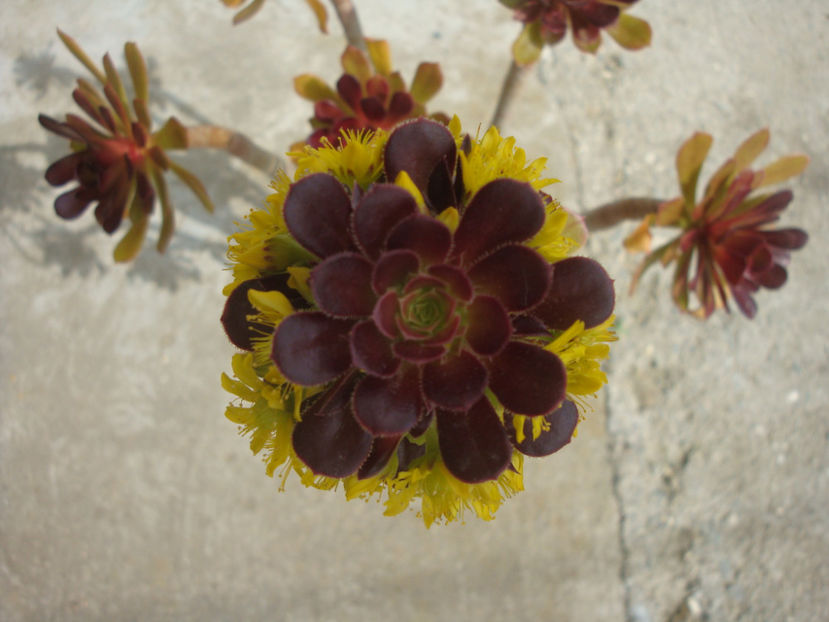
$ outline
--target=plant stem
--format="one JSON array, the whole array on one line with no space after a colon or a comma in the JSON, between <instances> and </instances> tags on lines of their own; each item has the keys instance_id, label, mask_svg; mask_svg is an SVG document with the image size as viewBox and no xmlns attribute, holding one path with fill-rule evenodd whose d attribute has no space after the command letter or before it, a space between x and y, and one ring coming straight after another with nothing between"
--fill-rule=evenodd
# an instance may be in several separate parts
<instances>
[{"instance_id":1,"label":"plant stem","mask_svg":"<svg viewBox=\"0 0 829 622\"><path fill-rule=\"evenodd\" d=\"M646 197L630 197L607 203L583 213L584 223L588 230L592 232L610 228L615 226L624 220L639 220L650 214L656 213L658 206L665 200Z\"/></svg>"},{"instance_id":2,"label":"plant stem","mask_svg":"<svg viewBox=\"0 0 829 622\"><path fill-rule=\"evenodd\" d=\"M367 49L358 16L355 8L351 0L331 0L331 3L343 27L347 40L348 44L356 47L362 51L367 53Z\"/></svg>"},{"instance_id":3,"label":"plant stem","mask_svg":"<svg viewBox=\"0 0 829 622\"><path fill-rule=\"evenodd\" d=\"M280 157L258 146L243 134L224 127L209 125L186 127L189 148L212 148L224 150L270 176L274 175L278 169L285 169L285 163Z\"/></svg>"},{"instance_id":4,"label":"plant stem","mask_svg":"<svg viewBox=\"0 0 829 622\"><path fill-rule=\"evenodd\" d=\"M498 126L502 123L507 111L515 96L517 89L526 73L529 66L519 66L513 59L504 78L496 107L495 112L491 121L491 126Z\"/></svg>"}]
</instances>

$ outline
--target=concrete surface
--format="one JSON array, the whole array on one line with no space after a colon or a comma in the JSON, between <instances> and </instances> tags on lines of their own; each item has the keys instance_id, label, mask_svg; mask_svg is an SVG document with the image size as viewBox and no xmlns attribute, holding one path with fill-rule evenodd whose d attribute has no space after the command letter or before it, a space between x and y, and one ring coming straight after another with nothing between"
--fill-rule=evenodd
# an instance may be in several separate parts
<instances>
[{"instance_id":1,"label":"concrete surface","mask_svg":"<svg viewBox=\"0 0 829 622\"><path fill-rule=\"evenodd\" d=\"M734 2L642 0L633 13L649 20L655 32L653 48L632 55L608 40L595 58L582 55L568 42L547 53L525 83L505 128L533 155L548 155L550 172L565 182L554 189L566 204L580 209L628 194L671 196L675 191L674 152L698 128L716 136L708 173L752 131L768 124L773 133L766 159L801 150L813 158L807 173L791 185L797 197L783 220L808 229L811 243L795 256L784 290L760 295L757 319L720 315L703 324L681 315L669 303L669 274L650 273L634 298L625 294L636 260L619 249L627 228L594 236L589 249L618 279L620 336L609 365L610 384L574 443L552 459L528 463L525 492L503 506L494 521L425 529L412 513L387 519L374 503L347 502L338 494L306 490L295 481L281 494L222 413L228 398L217 382L232 353L218 325L224 282L224 240L236 218L264 199L267 179L216 153L189 154L183 160L202 176L219 208L216 217L205 216L178 183L173 186L180 226L166 257L147 249L132 266L113 266L110 240L86 217L68 224L55 218L42 172L66 147L37 126L36 112L58 116L72 109L71 83L82 70L56 40L56 25L75 36L96 59L109 49L119 62L124 40L137 40L150 61L156 114L234 126L276 151L305 135L310 109L291 90L291 76L310 70L334 81L343 38L333 18L330 37L319 35L303 1L269 0L256 19L235 29L219 1L6 1L0 11L0 259L0 620L548 620L650 622L829 619L829 418L826 260L829 135L829 8L824 0ZM435 103L472 129L489 118L517 27L496 0L466 2L358 0L366 34L390 38L397 66L410 78L419 60L441 61L447 81Z\"/></svg>"}]
</instances>

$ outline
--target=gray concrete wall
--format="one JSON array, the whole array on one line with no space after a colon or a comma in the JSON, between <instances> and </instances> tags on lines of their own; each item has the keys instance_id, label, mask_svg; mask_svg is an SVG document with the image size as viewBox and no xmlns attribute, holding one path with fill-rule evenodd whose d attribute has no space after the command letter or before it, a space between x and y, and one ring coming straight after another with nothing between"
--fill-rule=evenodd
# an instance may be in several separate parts
<instances>
[{"instance_id":1,"label":"gray concrete wall","mask_svg":"<svg viewBox=\"0 0 829 622\"><path fill-rule=\"evenodd\" d=\"M565 182L553 188L564 203L578 210L624 195L672 196L676 186L672 157L682 141L698 128L716 136L708 172L758 127L771 126L772 141L765 160L799 150L813 157L807 173L791 184L796 196L783 221L808 229L812 240L794 259L783 291L760 295L758 318L717 315L704 325L678 313L669 300L670 274L649 273L634 298L625 294L636 260L620 249L629 227L594 236L587 251L607 265L617 282L620 339L609 362L610 382L574 443L553 458L527 463L525 492L505 504L492 524L478 521L426 530L413 513L387 519L375 503L346 502L341 495L304 489L294 480L282 494L222 412L229 396L218 385L233 353L218 325L225 273L224 242L235 219L262 202L268 179L217 153L191 153L181 159L205 180L218 208L214 217L205 216L181 185L172 185L180 226L166 257L147 250L131 266L112 265L110 240L86 216L70 224L56 219L42 172L66 147L36 125L36 112L58 116L73 109L69 91L81 69L56 40L56 25L75 36L96 60L109 49L120 64L123 41L136 39L150 62L157 118L174 113L185 121L233 125L276 151L305 135L310 107L291 92L291 76L310 70L334 81L343 40L334 19L329 37L320 36L304 2L269 0L258 17L237 29L217 0L102 2L16 0L0 8L0 293L0 620L587 620L653 622L704 620L819 620L829 618L829 422L826 258L829 137L829 7L824 0L731 2L642 0L633 11L655 29L653 47L627 54L608 39L596 57L582 55L568 42L543 55L504 126L532 156L549 155L549 172ZM366 34L390 38L396 63L408 77L421 59L441 62L447 81L434 106L458 114L470 130L490 117L517 25L496 1L357 0Z\"/></svg>"}]
</instances>

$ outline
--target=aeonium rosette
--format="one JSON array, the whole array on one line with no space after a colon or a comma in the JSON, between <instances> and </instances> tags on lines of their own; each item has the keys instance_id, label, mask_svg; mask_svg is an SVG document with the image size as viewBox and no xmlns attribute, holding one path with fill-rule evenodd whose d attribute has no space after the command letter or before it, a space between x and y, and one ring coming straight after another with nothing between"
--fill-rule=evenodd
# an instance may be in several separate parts
<instances>
[{"instance_id":1,"label":"aeonium rosette","mask_svg":"<svg viewBox=\"0 0 829 622\"><path fill-rule=\"evenodd\" d=\"M565 210L538 189L552 181L539 178L544 161L526 162L523 151L492 129L478 142L462 135L456 119L448 127L420 118L399 126L389 134L344 135L342 147L305 148L295 183L278 179L267 210L251 213L251 229L234 235L229 253L235 276L222 319L231 341L251 353L238 355L233 364L238 381L225 377L225 386L253 406L230 405L228 416L252 434L254 450L270 448L269 470L285 464L309 484L326 489L343 480L348 496L387 492L387 513L398 513L418 496L426 524L440 518L452 521L466 506L487 519L508 495L521 489L522 455L545 456L568 444L578 421L577 396L595 392L605 380L597 361L606 356L614 294L611 280L599 263L585 257L566 257L575 245Z\"/></svg>"}]
</instances>

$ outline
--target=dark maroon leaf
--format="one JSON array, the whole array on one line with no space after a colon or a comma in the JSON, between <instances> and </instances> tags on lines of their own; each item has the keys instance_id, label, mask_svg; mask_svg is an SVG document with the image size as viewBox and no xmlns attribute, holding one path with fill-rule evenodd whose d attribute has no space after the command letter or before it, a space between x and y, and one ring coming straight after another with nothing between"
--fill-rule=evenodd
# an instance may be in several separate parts
<instances>
[{"instance_id":1,"label":"dark maroon leaf","mask_svg":"<svg viewBox=\"0 0 829 622\"><path fill-rule=\"evenodd\" d=\"M393 181L401 171L405 171L424 196L428 196L430 178L438 165L444 161L453 166L456 156L456 147L454 138L445 126L437 122L421 118L400 125L391 134L385 147L385 168L388 179Z\"/></svg>"},{"instance_id":2,"label":"dark maroon leaf","mask_svg":"<svg viewBox=\"0 0 829 622\"><path fill-rule=\"evenodd\" d=\"M441 360L436 360L425 365L423 371L423 390L425 397L438 407L448 410L466 410L482 396L487 384L488 376L486 368L474 354L462 350L459 354L449 354Z\"/></svg>"},{"instance_id":3,"label":"dark maroon leaf","mask_svg":"<svg viewBox=\"0 0 829 622\"><path fill-rule=\"evenodd\" d=\"M322 258L344 251L354 250L349 233L349 225L351 217L351 202L345 190L338 180L329 174L317 173L308 176L293 184L288 192L283 209L285 222L291 234L303 247Z\"/></svg>"},{"instance_id":4,"label":"dark maroon leaf","mask_svg":"<svg viewBox=\"0 0 829 622\"><path fill-rule=\"evenodd\" d=\"M368 457L359 469L358 474L358 479L366 479L374 476L380 473L386 466L390 459L397 449L401 438L400 436L392 436L388 437L378 437L374 438L371 450Z\"/></svg>"},{"instance_id":5,"label":"dark maroon leaf","mask_svg":"<svg viewBox=\"0 0 829 622\"><path fill-rule=\"evenodd\" d=\"M519 245L507 245L487 256L472 267L469 272L469 277L477 290L490 294L498 299L509 312L524 311L536 305L544 299L550 286L551 272L549 263L537 252L525 246Z\"/></svg>"},{"instance_id":6,"label":"dark maroon leaf","mask_svg":"<svg viewBox=\"0 0 829 622\"><path fill-rule=\"evenodd\" d=\"M386 78L381 75L374 75L366 81L366 91L368 95L376 97L382 102L386 101L389 91L389 84Z\"/></svg>"},{"instance_id":7,"label":"dark maroon leaf","mask_svg":"<svg viewBox=\"0 0 829 622\"><path fill-rule=\"evenodd\" d=\"M432 423L434 416L434 411L429 411L428 413L424 414L418 422L409 432L409 437L416 438L424 434Z\"/></svg>"},{"instance_id":8,"label":"dark maroon leaf","mask_svg":"<svg viewBox=\"0 0 829 622\"><path fill-rule=\"evenodd\" d=\"M477 296L468 307L467 321L468 325L465 336L466 340L475 352L480 355L489 356L497 354L507 343L512 332L512 328L509 316L503 306L496 298L489 296Z\"/></svg>"},{"instance_id":9,"label":"dark maroon leaf","mask_svg":"<svg viewBox=\"0 0 829 622\"><path fill-rule=\"evenodd\" d=\"M452 235L449 229L441 222L431 217L420 214L414 214L399 223L389 234L386 243L388 250L404 249L413 251L420 259L422 264L429 265L442 262L448 253L451 245Z\"/></svg>"},{"instance_id":10,"label":"dark maroon leaf","mask_svg":"<svg viewBox=\"0 0 829 622\"><path fill-rule=\"evenodd\" d=\"M414 107L414 101L410 94L401 91L393 94L389 106L389 116L392 120L396 121L407 117Z\"/></svg>"},{"instance_id":11,"label":"dark maroon leaf","mask_svg":"<svg viewBox=\"0 0 829 622\"><path fill-rule=\"evenodd\" d=\"M396 322L396 318L399 312L399 301L397 295L394 291L389 291L377 301L372 313L372 318L378 330L388 338L394 338L398 336L398 327Z\"/></svg>"},{"instance_id":12,"label":"dark maroon leaf","mask_svg":"<svg viewBox=\"0 0 829 622\"><path fill-rule=\"evenodd\" d=\"M504 407L514 413L533 416L547 414L560 405L565 396L567 378L565 366L556 355L535 345L514 341L510 341L490 366L490 379L489 386Z\"/></svg>"},{"instance_id":13,"label":"dark maroon leaf","mask_svg":"<svg viewBox=\"0 0 829 622\"><path fill-rule=\"evenodd\" d=\"M321 310L336 317L362 317L371 315L376 299L371 286L372 266L371 262L359 254L346 252L330 256L312 270L310 276L310 286L314 299Z\"/></svg>"},{"instance_id":14,"label":"dark maroon leaf","mask_svg":"<svg viewBox=\"0 0 829 622\"><path fill-rule=\"evenodd\" d=\"M48 167L45 173L45 178L48 183L53 186L60 186L77 177L77 166L87 154L85 151L70 154L56 161Z\"/></svg>"},{"instance_id":15,"label":"dark maroon leaf","mask_svg":"<svg viewBox=\"0 0 829 622\"><path fill-rule=\"evenodd\" d=\"M353 409L356 420L374 436L393 436L407 433L418 421L422 407L417 369L412 366L389 379L366 376L358 384L353 395Z\"/></svg>"},{"instance_id":16,"label":"dark maroon leaf","mask_svg":"<svg viewBox=\"0 0 829 622\"><path fill-rule=\"evenodd\" d=\"M408 279L410 275L418 271L419 267L419 260L413 252L408 250L396 250L384 253L375 264L372 277L372 285L377 295L383 295L389 288L402 286Z\"/></svg>"},{"instance_id":17,"label":"dark maroon leaf","mask_svg":"<svg viewBox=\"0 0 829 622\"><path fill-rule=\"evenodd\" d=\"M549 332L545 325L538 319L528 315L520 315L512 317L512 322L514 334L518 335L537 336L547 335Z\"/></svg>"},{"instance_id":18,"label":"dark maroon leaf","mask_svg":"<svg viewBox=\"0 0 829 622\"><path fill-rule=\"evenodd\" d=\"M72 219L81 215L92 201L93 199L87 191L83 187L79 187L59 195L55 201L54 206L56 212L61 218L68 219Z\"/></svg>"},{"instance_id":19,"label":"dark maroon leaf","mask_svg":"<svg viewBox=\"0 0 829 622\"><path fill-rule=\"evenodd\" d=\"M782 287L785 283L787 279L787 272L785 268L780 265L775 264L758 276L757 281L762 286L769 289L776 289Z\"/></svg>"},{"instance_id":20,"label":"dark maroon leaf","mask_svg":"<svg viewBox=\"0 0 829 622\"><path fill-rule=\"evenodd\" d=\"M393 351L396 355L405 360L417 364L421 364L438 359L445 353L446 349L441 345L436 345L426 344L416 341L401 341L393 344Z\"/></svg>"},{"instance_id":21,"label":"dark maroon leaf","mask_svg":"<svg viewBox=\"0 0 829 622\"><path fill-rule=\"evenodd\" d=\"M564 400L559 408L544 416L550 428L542 431L538 438L533 439L532 432L533 423L531 418L525 419L523 428L525 439L519 443L514 425L513 415L508 411L504 411L504 425L511 442L521 453L533 457L542 457L554 453L570 442L578 421L578 413L575 404L568 400Z\"/></svg>"},{"instance_id":22,"label":"dark maroon leaf","mask_svg":"<svg viewBox=\"0 0 829 622\"><path fill-rule=\"evenodd\" d=\"M337 377L351 367L351 356L349 344L349 332L354 322L327 317L323 312L297 312L282 320L276 330L272 353L272 359L284 376L290 381L303 386L313 386L323 384Z\"/></svg>"},{"instance_id":23,"label":"dark maroon leaf","mask_svg":"<svg viewBox=\"0 0 829 622\"><path fill-rule=\"evenodd\" d=\"M796 250L801 248L808 242L808 234L803 230L796 228L783 229L771 231L764 231L763 233L767 243L774 247L790 250Z\"/></svg>"},{"instance_id":24,"label":"dark maroon leaf","mask_svg":"<svg viewBox=\"0 0 829 622\"><path fill-rule=\"evenodd\" d=\"M248 280L237 286L228 296L221 317L221 322L230 341L237 347L244 350L253 350L252 337L261 336L273 331L272 327L248 320L248 316L258 313L249 301L248 294L249 290L266 291L277 290L287 295L287 290L294 291L287 287L287 274Z\"/></svg>"},{"instance_id":25,"label":"dark maroon leaf","mask_svg":"<svg viewBox=\"0 0 829 622\"><path fill-rule=\"evenodd\" d=\"M431 266L428 270L429 274L439 279L445 283L452 294L461 300L466 301L471 300L473 294L471 282L463 270L454 266L442 264Z\"/></svg>"},{"instance_id":26,"label":"dark maroon leaf","mask_svg":"<svg viewBox=\"0 0 829 622\"><path fill-rule=\"evenodd\" d=\"M439 447L444 464L453 476L462 481L469 483L478 483L496 479L509 466L512 455L512 448L500 420L486 397L482 397L466 412L450 412L437 410L437 426Z\"/></svg>"},{"instance_id":27,"label":"dark maroon leaf","mask_svg":"<svg viewBox=\"0 0 829 622\"><path fill-rule=\"evenodd\" d=\"M371 96L364 98L360 101L360 106L366 118L370 121L376 123L380 122L385 117L386 113L383 103L376 97Z\"/></svg>"},{"instance_id":28,"label":"dark maroon leaf","mask_svg":"<svg viewBox=\"0 0 829 622\"><path fill-rule=\"evenodd\" d=\"M532 314L540 319L551 329L566 330L577 320L582 320L588 329L604 322L612 313L615 301L615 294L612 281L602 266L594 260L583 257L570 257L554 264L552 282L548 295L543 302L532 310Z\"/></svg>"},{"instance_id":29,"label":"dark maroon leaf","mask_svg":"<svg viewBox=\"0 0 829 622\"><path fill-rule=\"evenodd\" d=\"M393 353L390 342L379 330L372 319L356 324L352 330L350 342L353 365L375 376L388 377L393 376L399 366L399 361Z\"/></svg>"},{"instance_id":30,"label":"dark maroon leaf","mask_svg":"<svg viewBox=\"0 0 829 622\"><path fill-rule=\"evenodd\" d=\"M370 258L376 258L382 250L387 236L390 230L405 218L417 212L417 205L412 195L401 187L390 184L375 184L366 192L357 205L353 214L354 233L357 244Z\"/></svg>"},{"instance_id":31,"label":"dark maroon leaf","mask_svg":"<svg viewBox=\"0 0 829 622\"><path fill-rule=\"evenodd\" d=\"M359 426L352 415L350 405L350 399L354 384L350 381L343 381L336 384L321 395L295 426L292 437L293 445L296 454L315 474L338 478L346 477L356 472L368 457L372 447L372 436ZM321 400L323 405L317 406Z\"/></svg>"},{"instance_id":32,"label":"dark maroon leaf","mask_svg":"<svg viewBox=\"0 0 829 622\"><path fill-rule=\"evenodd\" d=\"M463 265L470 265L483 255L487 254L505 244L525 241L538 232L544 222L545 213L541 197L529 184L512 179L502 178L486 184L475 194L461 217L460 222L454 236L453 256L460 257Z\"/></svg>"},{"instance_id":33,"label":"dark maroon leaf","mask_svg":"<svg viewBox=\"0 0 829 622\"><path fill-rule=\"evenodd\" d=\"M314 105L314 115L318 120L331 122L339 118L343 114L340 108L333 102L330 100L324 99L322 100L318 100Z\"/></svg>"},{"instance_id":34,"label":"dark maroon leaf","mask_svg":"<svg viewBox=\"0 0 829 622\"><path fill-rule=\"evenodd\" d=\"M418 459L425 454L425 444L421 444L419 445L409 441L407 437L404 437L398 446L398 471L406 471L414 460Z\"/></svg>"},{"instance_id":35,"label":"dark maroon leaf","mask_svg":"<svg viewBox=\"0 0 829 622\"><path fill-rule=\"evenodd\" d=\"M350 74L345 74L341 76L336 85L339 94L352 110L357 110L362 94L362 88L358 79Z\"/></svg>"},{"instance_id":36,"label":"dark maroon leaf","mask_svg":"<svg viewBox=\"0 0 829 622\"><path fill-rule=\"evenodd\" d=\"M72 128L68 124L59 122L44 114L38 114L38 123L45 129L58 135L76 142L85 142L81 135Z\"/></svg>"}]
</instances>

